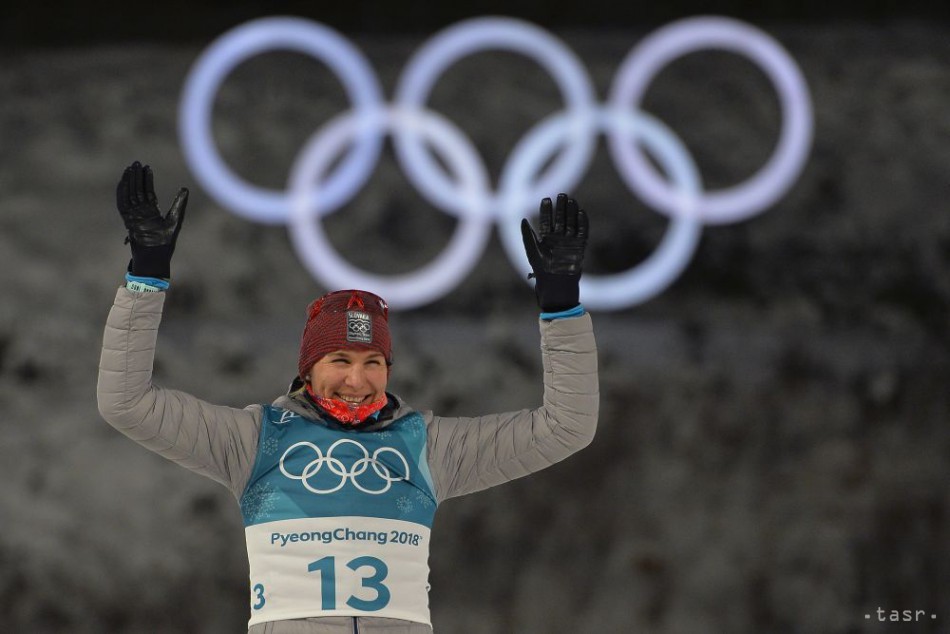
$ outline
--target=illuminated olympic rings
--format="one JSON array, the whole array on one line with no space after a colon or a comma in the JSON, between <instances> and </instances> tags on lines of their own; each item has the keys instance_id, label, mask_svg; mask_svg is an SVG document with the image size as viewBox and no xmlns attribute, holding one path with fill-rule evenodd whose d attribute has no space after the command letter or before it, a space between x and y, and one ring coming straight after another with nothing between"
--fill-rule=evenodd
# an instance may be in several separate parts
<instances>
[{"instance_id":1,"label":"illuminated olympic rings","mask_svg":"<svg viewBox=\"0 0 950 634\"><path fill-rule=\"evenodd\" d=\"M286 223L299 256L315 278L328 288L360 287L383 296L392 307L409 308L432 302L450 292L475 266L497 220L506 252L519 273L529 270L520 239L519 218L535 213L540 198L576 187L592 159L598 134L604 134L621 179L642 200L671 219L665 236L651 257L628 271L605 276L584 275L580 298L587 308L613 310L644 302L665 289L683 271L695 250L703 224L721 224L749 218L773 205L792 185L806 161L812 139L813 115L807 86L795 62L773 38L749 25L729 18L705 17L680 20L654 32L630 51L617 72L606 104L597 104L593 86L580 61L564 43L533 24L510 18L478 18L457 23L432 37L412 57L397 84L393 102L389 105L367 59L348 40L324 25L297 18L266 18L246 23L219 37L199 56L187 77L180 106L179 134L187 162L204 189L222 206L254 222ZM707 48L722 49L746 56L764 71L777 93L783 119L775 151L763 167L742 184L704 193L696 167L685 147L666 126L638 108L649 83L664 66L682 55ZM286 192L258 187L233 174L218 152L210 129L215 92L234 68L254 55L277 49L301 52L322 60L340 79L353 107L322 126L304 145L293 166ZM469 139L454 124L425 105L440 74L462 57L491 49L514 51L535 61L553 77L566 107L539 122L516 144L501 173L497 192L492 191L485 164ZM459 218L455 233L441 254L417 271L402 275L370 275L340 257L318 220L352 200L373 172L387 134L392 135L398 160L411 183L434 206ZM432 149L445 161L449 173L435 160ZM644 150L659 163L662 174L650 163Z\"/></svg>"}]
</instances>

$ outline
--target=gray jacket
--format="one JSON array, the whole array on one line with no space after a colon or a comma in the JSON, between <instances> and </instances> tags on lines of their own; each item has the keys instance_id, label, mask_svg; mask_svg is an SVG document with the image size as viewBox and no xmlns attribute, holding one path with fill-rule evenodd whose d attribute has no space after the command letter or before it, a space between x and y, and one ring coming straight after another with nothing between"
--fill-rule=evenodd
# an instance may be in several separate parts
<instances>
[{"instance_id":1,"label":"gray jacket","mask_svg":"<svg viewBox=\"0 0 950 634\"><path fill-rule=\"evenodd\" d=\"M475 417L444 417L421 411L427 428L427 458L438 501L478 491L537 471L555 463L589 444L595 433L599 400L596 351L590 316L584 316L540 322L544 391L540 408ZM97 390L99 410L104 419L121 432L147 448L191 470L225 485L239 501L254 467L261 424L261 405L250 405L242 409L210 404L186 393L154 385L151 380L156 341L166 293L135 293L119 287L105 327ZM336 617L277 621L254 626L250 632L320 634L353 631L353 619ZM428 625L390 619L359 617L359 631L363 634L387 633L422 634L432 632ZM317 418L303 401L282 395L274 403L310 418ZM400 399L395 418L411 410Z\"/></svg>"}]
</instances>

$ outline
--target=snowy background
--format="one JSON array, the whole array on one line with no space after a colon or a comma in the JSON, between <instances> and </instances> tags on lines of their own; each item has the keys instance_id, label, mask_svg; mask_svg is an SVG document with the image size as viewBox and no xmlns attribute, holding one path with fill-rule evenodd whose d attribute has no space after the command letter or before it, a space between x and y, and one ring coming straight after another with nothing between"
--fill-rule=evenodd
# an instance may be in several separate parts
<instances>
[{"instance_id":1,"label":"snowy background","mask_svg":"<svg viewBox=\"0 0 950 634\"><path fill-rule=\"evenodd\" d=\"M886 21L842 24L766 24L802 67L814 100L817 130L809 163L791 191L767 213L742 223L708 228L685 274L660 297L626 311L593 313L601 355L602 405L598 437L586 451L528 479L444 504L437 515L431 559L433 619L439 633L950 632L950 424L950 216L946 167L950 162L950 27L940 22ZM136 158L154 166L160 201L167 205L180 184L193 189L159 343L155 381L225 405L269 401L284 390L294 370L305 305L324 290L301 268L284 227L252 224L215 205L187 169L177 137L177 104L186 73L206 42L7 48L0 59L0 447L0 630L23 632L240 632L248 618L247 569L239 511L225 489L157 458L111 429L96 413L95 386L102 326L129 257L113 191L123 167ZM391 387L419 409L465 415L532 406L540 400L540 371L534 295L507 261L496 233L478 268L453 293L433 305L392 315L396 364ZM708 189L734 184L753 174L771 153L781 120L773 90L753 64L725 52L677 60L651 86L644 107L674 129L694 155ZM259 185L281 188L304 138L348 105L336 78L319 62L288 53L268 53L242 64L228 79L215 104L215 137L234 170ZM438 83L430 103L473 138L495 180L510 149L537 120L561 107L555 84L535 64L512 54L486 53L461 61ZM455 223L416 193L390 153L352 204L324 222L335 243L353 262L376 272L408 271L431 259L447 242ZM603 145L576 195L593 218L589 272L623 271L651 253L667 222L624 189ZM603 99L622 57L650 28L555 30L583 59ZM422 35L352 35L376 68L388 94ZM921 623L878 623L876 609L926 611Z\"/></svg>"}]
</instances>

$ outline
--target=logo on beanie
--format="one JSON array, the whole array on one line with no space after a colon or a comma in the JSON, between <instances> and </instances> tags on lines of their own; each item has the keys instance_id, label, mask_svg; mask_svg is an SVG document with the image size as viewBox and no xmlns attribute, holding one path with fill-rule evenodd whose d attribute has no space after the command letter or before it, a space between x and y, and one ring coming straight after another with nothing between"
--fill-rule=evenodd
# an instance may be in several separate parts
<instances>
[{"instance_id":1,"label":"logo on beanie","mask_svg":"<svg viewBox=\"0 0 950 634\"><path fill-rule=\"evenodd\" d=\"M346 311L347 331L347 341L368 344L372 343L372 333L373 329L372 318L368 313L360 311Z\"/></svg>"}]
</instances>

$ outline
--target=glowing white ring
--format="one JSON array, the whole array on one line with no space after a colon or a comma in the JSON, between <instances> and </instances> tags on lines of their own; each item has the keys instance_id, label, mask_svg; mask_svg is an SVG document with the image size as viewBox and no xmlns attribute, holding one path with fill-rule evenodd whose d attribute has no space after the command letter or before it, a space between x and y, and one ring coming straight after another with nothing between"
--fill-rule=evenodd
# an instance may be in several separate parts
<instances>
[{"instance_id":1,"label":"glowing white ring","mask_svg":"<svg viewBox=\"0 0 950 634\"><path fill-rule=\"evenodd\" d=\"M445 29L428 40L411 58L397 84L394 103L405 109L423 109L437 80L447 68L465 56L491 49L511 50L531 58L546 70L558 85L567 108L576 111L588 111L594 108L595 92L581 62L565 44L551 34L528 22L510 18L488 17L467 20ZM451 201L456 196L455 187L435 160L431 158L418 138L399 129L394 138L396 151L405 170L413 172L415 182L429 191L429 198L436 204L451 210ZM594 139L585 127L572 127L569 150L561 153L536 185L531 197L541 198L545 192L555 190L573 174L581 171L589 162L595 148Z\"/></svg>"},{"instance_id":2,"label":"glowing white ring","mask_svg":"<svg viewBox=\"0 0 950 634\"><path fill-rule=\"evenodd\" d=\"M291 200L290 233L298 252L311 273L328 287L361 288L385 297L390 307L410 307L428 303L449 292L473 268L484 249L490 234L492 217L488 209L488 178L475 150L465 136L446 119L427 111L410 111L391 108L364 115L350 113L339 116L314 133L295 162L290 179ZM420 134L443 154L451 169L460 176L462 190L451 201L459 218L458 226L448 246L433 260L412 274L386 276L370 274L355 267L341 257L327 237L318 220L314 221L314 210L318 216L333 209L321 204L319 178L350 139L361 131L369 130L376 133L401 127Z\"/></svg>"},{"instance_id":3,"label":"glowing white ring","mask_svg":"<svg viewBox=\"0 0 950 634\"><path fill-rule=\"evenodd\" d=\"M692 210L701 194L700 178L687 150L669 129L657 120L644 113L601 110L593 120L599 131L640 141L659 162L679 189L678 208L663 239L650 257L624 273L602 276L584 274L581 281L580 300L587 308L611 310L645 301L667 288L686 266L697 246L702 227ZM568 114L550 116L528 133L514 150L504 172L505 178L500 185L507 215L500 223L502 242L515 269L531 270L524 251L520 229L521 215L537 214L537 201L525 199L523 182L559 147L571 125ZM575 183L567 183L565 189L572 189Z\"/></svg>"},{"instance_id":4,"label":"glowing white ring","mask_svg":"<svg viewBox=\"0 0 950 634\"><path fill-rule=\"evenodd\" d=\"M662 68L678 57L700 49L717 48L745 55L765 72L777 91L783 118L779 139L773 156L760 170L741 185L705 193L701 196L695 211L705 224L716 224L734 222L747 218L769 207L789 188L807 160L813 125L808 86L794 61L776 40L751 26L733 19L709 17L701 17L678 21L655 32L630 51L616 74L609 101L613 109L638 109L648 84ZM671 187L634 145L611 136L610 150L625 182L650 205L667 214L676 213L676 196Z\"/></svg>"},{"instance_id":5,"label":"glowing white ring","mask_svg":"<svg viewBox=\"0 0 950 634\"><path fill-rule=\"evenodd\" d=\"M253 21L224 35L200 57L187 80L181 106L180 133L188 164L218 202L244 216L264 222L288 222L297 252L313 275L328 287L360 286L389 297L395 307L410 307L430 302L449 292L475 264L487 240L491 221L519 214L525 200L573 188L589 163L597 130L605 131L616 166L626 184L648 204L671 216L688 214L693 221L720 223L744 219L767 208L787 190L806 161L813 124L807 87L794 62L774 39L746 24L721 17L682 20L654 33L628 55L616 76L607 108L594 105L591 84L573 53L557 39L524 21L489 18L464 21L434 36L412 59L397 87L397 106L387 107L369 65L358 52L332 29L304 20L275 18ZM778 147L766 165L743 185L707 194L674 190L675 186L693 179L670 158L684 148L667 129L628 110L639 104L647 85L663 65L681 55L704 47L723 48L744 54L764 69L778 91L783 120ZM216 152L210 132L212 94L237 63L258 52L275 48L303 50L325 61L339 75L355 107L320 130L328 139L311 138L295 163L290 180L293 191L280 193L250 186L229 171ZM467 139L444 119L421 109L438 76L459 57L493 47L513 50L531 56L554 77L568 107L558 130L547 124L537 126L517 145L502 174L497 197L490 188L485 167ZM340 259L316 222L306 222L341 206L366 182L377 160L385 131L393 134L398 156L410 181L436 206L460 217L460 224L447 248L420 272L401 276L372 276ZM670 283L686 266L681 253L693 251L699 230L693 224L674 222L654 256L633 270L604 279L585 276L581 299L591 307L622 308L648 298ZM537 140L541 128L571 140L538 178L506 173L514 166L538 166L538 152L551 154L553 140ZM630 138L634 137L656 152L669 155L661 161L674 182L671 186L656 172ZM422 140L438 148L463 183L455 183L428 154ZM331 176L315 184L307 182L328 169L350 138L358 141ZM616 286L622 279L642 277L653 267L658 280L638 287Z\"/></svg>"},{"instance_id":6,"label":"glowing white ring","mask_svg":"<svg viewBox=\"0 0 950 634\"><path fill-rule=\"evenodd\" d=\"M211 119L215 93L234 68L253 55L277 49L286 49L306 53L326 63L341 81L354 109L361 112L375 108L382 102L383 94L372 68L360 51L341 35L328 27L308 20L292 18L266 18L252 21L231 30L208 47L193 65L186 82L180 106L179 137L186 160L203 187L218 203L251 220L266 223L284 223L289 213L288 192L262 188L248 183L233 173L218 153L211 129ZM352 196L370 176L382 148L382 139L367 131L359 134L355 147L340 165L321 193L330 203Z\"/></svg>"}]
</instances>

